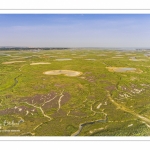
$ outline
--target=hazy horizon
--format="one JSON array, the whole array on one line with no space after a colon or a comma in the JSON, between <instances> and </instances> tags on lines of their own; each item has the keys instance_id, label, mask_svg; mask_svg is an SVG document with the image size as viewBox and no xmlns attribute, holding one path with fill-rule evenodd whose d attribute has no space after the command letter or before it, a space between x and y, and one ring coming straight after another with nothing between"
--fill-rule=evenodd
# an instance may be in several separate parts
<instances>
[{"instance_id":1,"label":"hazy horizon","mask_svg":"<svg viewBox=\"0 0 150 150\"><path fill-rule=\"evenodd\" d=\"M139 48L150 47L149 41L150 37L150 15L146 14L35 14L0 14L0 37L1 41L0 43L0 47L4 46L25 47L109 47L113 48L130 47Z\"/></svg>"}]
</instances>

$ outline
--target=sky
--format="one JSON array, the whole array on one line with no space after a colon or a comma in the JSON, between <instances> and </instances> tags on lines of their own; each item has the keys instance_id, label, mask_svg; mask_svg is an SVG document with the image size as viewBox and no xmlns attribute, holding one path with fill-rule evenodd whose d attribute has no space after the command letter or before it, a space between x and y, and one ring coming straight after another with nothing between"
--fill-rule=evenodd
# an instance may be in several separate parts
<instances>
[{"instance_id":1,"label":"sky","mask_svg":"<svg viewBox=\"0 0 150 150\"><path fill-rule=\"evenodd\" d=\"M150 47L150 14L0 14L0 46L16 46L39 47Z\"/></svg>"}]
</instances>

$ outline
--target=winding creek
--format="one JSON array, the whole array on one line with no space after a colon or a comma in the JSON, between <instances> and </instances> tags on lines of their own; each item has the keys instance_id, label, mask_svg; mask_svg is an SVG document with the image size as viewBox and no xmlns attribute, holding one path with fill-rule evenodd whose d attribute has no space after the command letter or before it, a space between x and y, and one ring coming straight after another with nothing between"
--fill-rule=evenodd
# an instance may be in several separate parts
<instances>
[{"instance_id":1,"label":"winding creek","mask_svg":"<svg viewBox=\"0 0 150 150\"><path fill-rule=\"evenodd\" d=\"M17 85L18 81L17 79L23 74L18 75L18 76L14 78L14 84L9 87L6 88L1 90L0 91L4 91L12 88Z\"/></svg>"},{"instance_id":2,"label":"winding creek","mask_svg":"<svg viewBox=\"0 0 150 150\"><path fill-rule=\"evenodd\" d=\"M79 124L79 126L78 130L71 135L71 136L75 136L79 135L83 128L84 127L88 125L91 125L97 123L106 123L108 119L106 114L105 119L102 119L88 122Z\"/></svg>"},{"instance_id":3,"label":"winding creek","mask_svg":"<svg viewBox=\"0 0 150 150\"><path fill-rule=\"evenodd\" d=\"M131 111L128 107L127 109L126 107L121 105L114 100L111 96L110 92L108 91L107 90L107 95L109 100L119 109L128 113L129 113L137 118L138 118L144 122L149 128L150 126L150 119L147 118L139 114L138 114L132 110ZM71 135L72 136L76 136L80 134L83 128L84 127L88 125L91 125L95 123L106 123L108 120L107 113L105 116L105 119L101 120L97 120L84 123L79 124L79 126L78 130Z\"/></svg>"}]
</instances>

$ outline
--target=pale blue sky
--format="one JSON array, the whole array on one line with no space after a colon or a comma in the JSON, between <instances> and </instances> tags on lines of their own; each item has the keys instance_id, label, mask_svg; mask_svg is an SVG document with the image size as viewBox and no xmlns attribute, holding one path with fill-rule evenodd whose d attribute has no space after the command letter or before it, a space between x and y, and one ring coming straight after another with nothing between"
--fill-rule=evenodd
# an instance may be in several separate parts
<instances>
[{"instance_id":1,"label":"pale blue sky","mask_svg":"<svg viewBox=\"0 0 150 150\"><path fill-rule=\"evenodd\" d=\"M59 14L35 14L37 15L32 14L26 15L28 14L0 14L0 46L18 46L55 47L150 47L150 15L142 14L104 14Z\"/></svg>"}]
</instances>

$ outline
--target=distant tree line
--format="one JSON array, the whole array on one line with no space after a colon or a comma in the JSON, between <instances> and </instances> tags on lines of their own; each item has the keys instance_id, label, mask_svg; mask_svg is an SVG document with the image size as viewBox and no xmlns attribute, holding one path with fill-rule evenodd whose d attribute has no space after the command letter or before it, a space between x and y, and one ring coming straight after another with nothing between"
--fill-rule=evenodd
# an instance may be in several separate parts
<instances>
[{"instance_id":1,"label":"distant tree line","mask_svg":"<svg viewBox=\"0 0 150 150\"><path fill-rule=\"evenodd\" d=\"M57 48L56 47L54 48L33 48L19 47L14 47L16 48L12 47L8 48L9 47L0 47L0 50L36 50L34 51L43 50L59 50L70 49L68 48L59 48L61 47Z\"/></svg>"}]
</instances>

